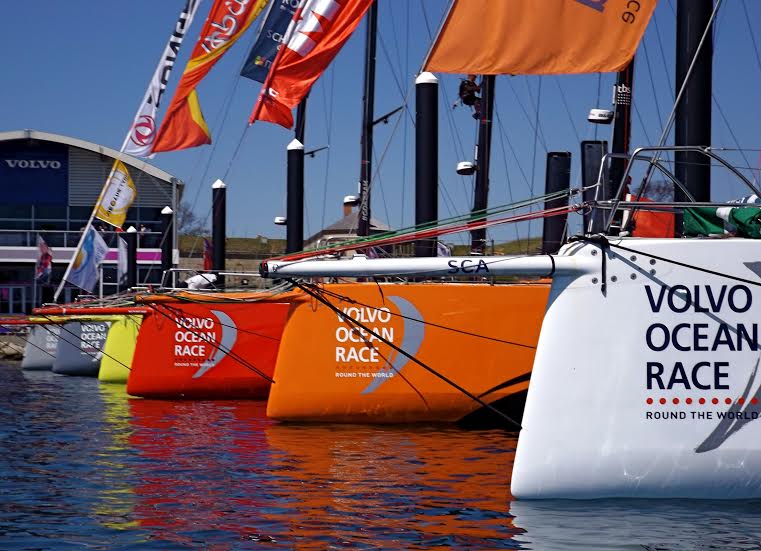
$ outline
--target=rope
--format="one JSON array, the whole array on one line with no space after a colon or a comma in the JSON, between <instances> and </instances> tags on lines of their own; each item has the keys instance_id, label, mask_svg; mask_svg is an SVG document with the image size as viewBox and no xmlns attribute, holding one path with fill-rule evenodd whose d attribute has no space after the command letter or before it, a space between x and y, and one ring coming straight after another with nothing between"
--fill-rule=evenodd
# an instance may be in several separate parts
<instances>
[{"instance_id":1,"label":"rope","mask_svg":"<svg viewBox=\"0 0 761 551\"><path fill-rule=\"evenodd\" d=\"M531 213L492 220L486 220L491 215L507 212L556 198L564 197L578 190L557 192L510 205L496 208L457 217L439 222L417 226L394 232L388 232L370 237L361 238L338 245L277 257L271 260L296 260L372 246L390 245L425 238L431 238L446 234L485 228L495 225L563 214L568 212L575 211L578 207L559 207Z\"/></svg>"},{"instance_id":2,"label":"rope","mask_svg":"<svg viewBox=\"0 0 761 551\"><path fill-rule=\"evenodd\" d=\"M390 347L449 385L490 411L497 415L519 429L522 428L520 424L507 415L459 385L444 375L432 368L413 355L412 355L382 336L366 325L351 317L346 315L318 292L313 291L308 285L293 281L293 284L300 288L306 293L325 305L346 320L365 331Z\"/></svg>"},{"instance_id":3,"label":"rope","mask_svg":"<svg viewBox=\"0 0 761 551\"><path fill-rule=\"evenodd\" d=\"M186 329L205 342L220 350L226 355L241 365L252 371L272 384L276 382L275 381L258 368L227 348L216 342L210 339L204 334L189 328ZM176 323L176 320L172 318L167 314L159 309L158 305L151 305L150 307L156 312L170 320L172 323Z\"/></svg>"},{"instance_id":4,"label":"rope","mask_svg":"<svg viewBox=\"0 0 761 551\"><path fill-rule=\"evenodd\" d=\"M454 328L412 317L399 313L388 311L390 315L440 329L473 337L518 347L532 349L536 349L536 345L529 345L471 332ZM352 298L329 290L325 288L321 288L320 292L339 300L378 311L382 310L381 308L364 303Z\"/></svg>"}]
</instances>

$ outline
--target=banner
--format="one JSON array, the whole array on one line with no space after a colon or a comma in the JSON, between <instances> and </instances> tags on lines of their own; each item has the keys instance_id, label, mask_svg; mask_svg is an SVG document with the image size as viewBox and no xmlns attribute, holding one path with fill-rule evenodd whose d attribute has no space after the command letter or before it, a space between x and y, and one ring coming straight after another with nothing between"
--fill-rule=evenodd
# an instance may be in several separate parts
<instances>
[{"instance_id":1,"label":"banner","mask_svg":"<svg viewBox=\"0 0 761 551\"><path fill-rule=\"evenodd\" d=\"M632 58L654 11L657 0L501 0L457 0L452 6L443 26L424 64L424 71L466 74L565 74L618 71L624 68Z\"/></svg>"},{"instance_id":2,"label":"banner","mask_svg":"<svg viewBox=\"0 0 761 551\"><path fill-rule=\"evenodd\" d=\"M152 153L179 150L211 143L211 136L199 104L196 87L214 65L248 28L266 4L267 0L215 0L207 19L160 127L152 149Z\"/></svg>"},{"instance_id":3,"label":"banner","mask_svg":"<svg viewBox=\"0 0 761 551\"><path fill-rule=\"evenodd\" d=\"M213 248L212 244L207 240L209 239L204 239L203 271L211 271L213 268Z\"/></svg>"},{"instance_id":4,"label":"banner","mask_svg":"<svg viewBox=\"0 0 761 551\"><path fill-rule=\"evenodd\" d=\"M166 88L169 77L187 29L190 27L201 0L187 0L185 7L182 11L166 46L144 96L143 100L134 118L128 135L122 147L122 151L134 156L144 157L149 156L155 136L156 126L156 114L163 94Z\"/></svg>"},{"instance_id":5,"label":"banner","mask_svg":"<svg viewBox=\"0 0 761 551\"><path fill-rule=\"evenodd\" d=\"M270 67L276 56L290 22L296 11L294 5L298 5L301 0L273 0L268 10L265 20L262 25L257 38L241 71L241 76L263 83L266 79Z\"/></svg>"},{"instance_id":6,"label":"banner","mask_svg":"<svg viewBox=\"0 0 761 551\"><path fill-rule=\"evenodd\" d=\"M38 234L37 238L38 256L35 268L35 280L45 283L49 283L52 272L52 251L42 237Z\"/></svg>"},{"instance_id":7,"label":"banner","mask_svg":"<svg viewBox=\"0 0 761 551\"><path fill-rule=\"evenodd\" d=\"M89 226L79 249L70 266L70 270L64 280L89 292L93 291L98 280L98 268L105 257L109 249L102 237L92 226Z\"/></svg>"},{"instance_id":8,"label":"banner","mask_svg":"<svg viewBox=\"0 0 761 551\"><path fill-rule=\"evenodd\" d=\"M110 173L110 177L105 186L96 209L95 217L116 227L121 228L127 218L127 213L137 194L136 188L125 165L120 160L115 160L114 165Z\"/></svg>"},{"instance_id":9,"label":"banner","mask_svg":"<svg viewBox=\"0 0 761 551\"><path fill-rule=\"evenodd\" d=\"M128 250L127 243L120 235L117 238L118 247L117 266L117 281L119 286L123 286L126 282L128 269Z\"/></svg>"},{"instance_id":10,"label":"banner","mask_svg":"<svg viewBox=\"0 0 761 551\"><path fill-rule=\"evenodd\" d=\"M372 0L306 0L298 9L289 27L284 41L285 47L281 48L270 70L249 120L250 125L257 120L272 122L290 129L293 124L292 110L308 92L312 85L321 75L351 35L372 3Z\"/></svg>"}]
</instances>

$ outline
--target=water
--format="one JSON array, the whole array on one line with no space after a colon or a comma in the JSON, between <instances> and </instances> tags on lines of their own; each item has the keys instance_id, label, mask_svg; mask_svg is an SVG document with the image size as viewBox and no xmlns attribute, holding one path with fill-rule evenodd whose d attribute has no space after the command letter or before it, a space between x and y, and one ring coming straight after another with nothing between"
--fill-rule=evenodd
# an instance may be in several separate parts
<instances>
[{"instance_id":1,"label":"water","mask_svg":"<svg viewBox=\"0 0 761 551\"><path fill-rule=\"evenodd\" d=\"M120 387L99 384L96 380L41 373L24 373L14 367L0 368L0 548L51 549L211 548L216 549L637 549L761 549L761 503L644 501L530 503L509 501L509 479L516 441L515 434L498 431L468 431L444 427L382 427L278 424L264 417L265 403L241 401L156 401L129 399Z\"/></svg>"}]
</instances>

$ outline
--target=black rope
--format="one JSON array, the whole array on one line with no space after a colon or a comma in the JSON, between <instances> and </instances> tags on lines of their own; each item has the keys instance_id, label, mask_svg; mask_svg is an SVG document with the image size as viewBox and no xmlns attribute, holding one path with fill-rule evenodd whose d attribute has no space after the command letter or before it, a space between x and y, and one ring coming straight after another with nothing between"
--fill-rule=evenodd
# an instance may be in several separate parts
<instances>
[{"instance_id":1,"label":"black rope","mask_svg":"<svg viewBox=\"0 0 761 551\"><path fill-rule=\"evenodd\" d=\"M28 344L50 356L55 359L55 355L50 353L45 349L31 342L31 339L17 334L18 337L25 341L26 344ZM7 328L10 326L4 325L2 325L2 327Z\"/></svg>"},{"instance_id":2,"label":"black rope","mask_svg":"<svg viewBox=\"0 0 761 551\"><path fill-rule=\"evenodd\" d=\"M522 428L520 424L507 415L500 411L477 396L471 393L453 381L424 363L414 356L410 354L370 328L357 320L346 315L319 293L314 291L308 286L294 280L291 280L294 285L300 288L306 293L325 305L345 320L350 320L354 324L372 335L432 374L473 400L483 407L487 409L510 423L519 429Z\"/></svg>"},{"instance_id":3,"label":"black rope","mask_svg":"<svg viewBox=\"0 0 761 551\"><path fill-rule=\"evenodd\" d=\"M262 338L280 342L281 338L274 337L250 330L240 328L236 326L228 325L219 320L218 322L220 326L230 328L236 329L237 331L253 335ZM163 304L164 307L171 312L184 317L188 315L188 313L173 307ZM202 305L216 304L203 301L191 301L190 302L196 304L204 304ZM230 302L226 302L223 304L230 304Z\"/></svg>"},{"instance_id":4,"label":"black rope","mask_svg":"<svg viewBox=\"0 0 761 551\"><path fill-rule=\"evenodd\" d=\"M51 318L44 314L40 315L52 323L50 324L60 325L61 330L65 331L81 342L89 343L80 337L79 337L73 332L67 329L64 324L56 324ZM131 371L131 367L125 364L119 360L107 353L102 348L98 350L102 355L111 359ZM96 353L95 355L88 352L80 347L80 351L83 352L95 360L99 360ZM46 325L42 324L42 327L50 333L54 334ZM75 319L71 320L80 323L84 322ZM105 338L103 342L103 347L105 347ZM56 336L60 339L60 335ZM66 341L73 345L70 341ZM89 323L86 320L85 323Z\"/></svg>"},{"instance_id":5,"label":"black rope","mask_svg":"<svg viewBox=\"0 0 761 551\"><path fill-rule=\"evenodd\" d=\"M189 328L184 328L186 329L205 342L219 349L232 359L248 369L254 372L272 384L275 384L274 380L252 364L248 362L222 345L211 340L202 333ZM155 311L168 319L173 323L177 321L164 312L159 309L157 305L151 305L151 308Z\"/></svg>"},{"instance_id":6,"label":"black rope","mask_svg":"<svg viewBox=\"0 0 761 551\"><path fill-rule=\"evenodd\" d=\"M624 246L613 243L609 243L609 247L617 248L629 252L643 255L658 260L676 265L701 272L710 274L751 285L761 286L761 282L756 281L731 275L701 267L692 265L675 260L666 258L639 250L632 249Z\"/></svg>"},{"instance_id":7,"label":"black rope","mask_svg":"<svg viewBox=\"0 0 761 551\"><path fill-rule=\"evenodd\" d=\"M429 326L473 337L509 345L523 348L536 349L536 346L519 343L498 338L462 330L423 320L402 314L389 311L390 315L416 322ZM329 290L324 288L320 288L319 292L339 300L375 310L380 310L381 308L358 301L352 298ZM553 267L549 277L555 272L554 259L550 256ZM309 285L316 289L317 285L304 283L304 285Z\"/></svg>"}]
</instances>

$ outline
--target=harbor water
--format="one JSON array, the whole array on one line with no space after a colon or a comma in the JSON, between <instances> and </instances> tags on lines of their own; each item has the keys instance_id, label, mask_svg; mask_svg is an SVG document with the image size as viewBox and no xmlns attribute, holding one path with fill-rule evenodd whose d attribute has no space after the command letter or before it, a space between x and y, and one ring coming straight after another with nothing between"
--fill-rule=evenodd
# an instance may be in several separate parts
<instances>
[{"instance_id":1,"label":"harbor water","mask_svg":"<svg viewBox=\"0 0 761 551\"><path fill-rule=\"evenodd\" d=\"M177 548L266 549L758 549L761 541L761 503L677 501L512 502L508 485L518 435L500 430L468 430L443 426L401 427L279 424L266 418L264 401L158 401L127 398L122 387L99 384L96 379L68 377L44 372L23 372L16 366L0 366L0 549L173 549Z\"/></svg>"}]
</instances>

